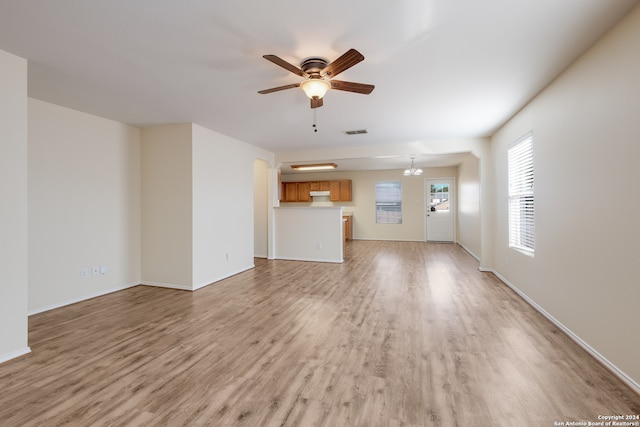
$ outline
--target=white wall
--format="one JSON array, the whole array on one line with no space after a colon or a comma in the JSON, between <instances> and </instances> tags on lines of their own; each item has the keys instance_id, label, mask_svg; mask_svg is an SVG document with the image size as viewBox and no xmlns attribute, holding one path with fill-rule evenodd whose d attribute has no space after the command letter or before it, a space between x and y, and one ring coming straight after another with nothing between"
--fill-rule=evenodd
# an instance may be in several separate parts
<instances>
[{"instance_id":1,"label":"white wall","mask_svg":"<svg viewBox=\"0 0 640 427\"><path fill-rule=\"evenodd\" d=\"M0 362L16 357L29 351L27 335L28 263L27 180L27 61L23 59L0 50L0 233Z\"/></svg>"},{"instance_id":2,"label":"white wall","mask_svg":"<svg viewBox=\"0 0 640 427\"><path fill-rule=\"evenodd\" d=\"M374 240L425 241L426 218L425 213L425 180L431 178L448 178L457 176L457 167L451 167L424 168L424 175L403 177L403 170L387 170L288 174L283 176L282 180L286 182L299 181L352 179L352 202L326 202L321 204L327 206L342 206L346 212L353 213L353 239ZM402 224L376 224L375 219L375 182L383 180L398 180L402 182L402 194L403 200L402 217ZM317 203L282 203L281 206L307 206L318 205Z\"/></svg>"},{"instance_id":3,"label":"white wall","mask_svg":"<svg viewBox=\"0 0 640 427\"><path fill-rule=\"evenodd\" d=\"M141 171L142 191L142 211L141 215L142 233L142 251L141 266L143 283L185 289L192 289L193 278L192 271L192 252L193 248L192 231L192 124L177 124L142 129Z\"/></svg>"},{"instance_id":4,"label":"white wall","mask_svg":"<svg viewBox=\"0 0 640 427\"><path fill-rule=\"evenodd\" d=\"M638 161L640 157L640 54L640 5L630 12L623 20L510 121L492 139L495 169L495 201L494 270L636 383L640 383L640 341L638 337L638 303L640 299L640 283L638 269L640 230L638 223L640 208L637 185L640 180ZM536 241L534 258L508 248L507 186L506 153L508 144L532 129L534 137Z\"/></svg>"},{"instance_id":5,"label":"white wall","mask_svg":"<svg viewBox=\"0 0 640 427\"><path fill-rule=\"evenodd\" d=\"M254 163L257 158L272 160L272 154L258 148L197 125L193 126L193 289L209 284L250 268L254 267L254 238L253 234L254 220Z\"/></svg>"},{"instance_id":6,"label":"white wall","mask_svg":"<svg viewBox=\"0 0 640 427\"><path fill-rule=\"evenodd\" d=\"M469 252L475 257L479 258L481 251L481 228L480 205L480 182L479 159L472 154L469 154L458 167L457 190L458 208L457 217L457 241Z\"/></svg>"},{"instance_id":7,"label":"white wall","mask_svg":"<svg viewBox=\"0 0 640 427\"><path fill-rule=\"evenodd\" d=\"M254 163L257 158L273 161L273 154L194 124L188 123L142 129L142 281L147 284L194 290L253 267L254 245L253 229L254 221Z\"/></svg>"},{"instance_id":8,"label":"white wall","mask_svg":"<svg viewBox=\"0 0 640 427\"><path fill-rule=\"evenodd\" d=\"M255 160L254 165L254 257L264 258L268 258L268 236L269 186L271 183L269 179L269 164L263 160Z\"/></svg>"},{"instance_id":9,"label":"white wall","mask_svg":"<svg viewBox=\"0 0 640 427\"><path fill-rule=\"evenodd\" d=\"M127 125L34 99L29 100L29 311L34 313L138 284L140 279L140 191L139 168L140 156L139 129ZM92 266L106 265L107 273L92 276ZM88 269L88 277L81 277L81 269Z\"/></svg>"}]
</instances>

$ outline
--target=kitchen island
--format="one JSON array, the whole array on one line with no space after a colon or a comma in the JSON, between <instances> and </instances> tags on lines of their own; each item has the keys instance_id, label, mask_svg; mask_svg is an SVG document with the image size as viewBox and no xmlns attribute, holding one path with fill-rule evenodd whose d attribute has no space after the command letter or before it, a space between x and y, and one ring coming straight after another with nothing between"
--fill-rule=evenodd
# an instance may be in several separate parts
<instances>
[{"instance_id":1,"label":"kitchen island","mask_svg":"<svg viewBox=\"0 0 640 427\"><path fill-rule=\"evenodd\" d=\"M274 259L280 259L325 262L343 263L344 250L343 207L274 207Z\"/></svg>"}]
</instances>

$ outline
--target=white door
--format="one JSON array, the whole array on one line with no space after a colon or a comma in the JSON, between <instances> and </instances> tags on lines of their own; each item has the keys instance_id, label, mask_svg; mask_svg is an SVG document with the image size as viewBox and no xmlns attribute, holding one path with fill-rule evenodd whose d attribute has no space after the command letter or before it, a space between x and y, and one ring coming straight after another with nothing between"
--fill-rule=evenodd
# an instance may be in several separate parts
<instances>
[{"instance_id":1,"label":"white door","mask_svg":"<svg viewBox=\"0 0 640 427\"><path fill-rule=\"evenodd\" d=\"M427 241L450 242L454 242L454 212L455 208L454 203L454 188L453 179L428 179L426 182L426 198L427 202L426 211L426 219Z\"/></svg>"}]
</instances>

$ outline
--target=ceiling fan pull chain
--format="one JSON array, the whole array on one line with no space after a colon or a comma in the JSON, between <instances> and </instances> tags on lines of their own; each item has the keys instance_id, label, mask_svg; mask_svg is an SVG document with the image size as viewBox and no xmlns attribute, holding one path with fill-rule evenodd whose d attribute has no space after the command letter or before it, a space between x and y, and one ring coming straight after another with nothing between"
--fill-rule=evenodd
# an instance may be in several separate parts
<instances>
[{"instance_id":1,"label":"ceiling fan pull chain","mask_svg":"<svg viewBox=\"0 0 640 427\"><path fill-rule=\"evenodd\" d=\"M314 132L318 132L318 130L316 124L316 114L317 108L314 108L313 111L313 122L312 127L314 128Z\"/></svg>"}]
</instances>

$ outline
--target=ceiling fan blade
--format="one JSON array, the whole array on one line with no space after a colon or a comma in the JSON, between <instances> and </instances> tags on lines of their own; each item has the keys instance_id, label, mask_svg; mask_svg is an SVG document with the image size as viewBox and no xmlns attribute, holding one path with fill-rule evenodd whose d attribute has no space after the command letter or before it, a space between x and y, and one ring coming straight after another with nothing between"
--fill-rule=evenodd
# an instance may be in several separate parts
<instances>
[{"instance_id":1,"label":"ceiling fan blade","mask_svg":"<svg viewBox=\"0 0 640 427\"><path fill-rule=\"evenodd\" d=\"M312 109L315 108L322 107L323 105L323 100L324 99L315 97L310 99L310 104Z\"/></svg>"},{"instance_id":2,"label":"ceiling fan blade","mask_svg":"<svg viewBox=\"0 0 640 427\"><path fill-rule=\"evenodd\" d=\"M264 58L277 65L295 74L306 78L309 75L303 71L299 68L282 59L275 55L269 55L263 55L263 59Z\"/></svg>"},{"instance_id":3,"label":"ceiling fan blade","mask_svg":"<svg viewBox=\"0 0 640 427\"><path fill-rule=\"evenodd\" d=\"M341 56L325 67L321 72L322 77L332 78L336 76L340 73L351 67L364 60L364 57L361 53L354 49L351 49L345 53Z\"/></svg>"},{"instance_id":4,"label":"ceiling fan blade","mask_svg":"<svg viewBox=\"0 0 640 427\"><path fill-rule=\"evenodd\" d=\"M258 93L262 94L266 94L287 89L299 87L301 85L298 83L294 84L291 84L283 86L277 87L272 88L258 91Z\"/></svg>"},{"instance_id":5,"label":"ceiling fan blade","mask_svg":"<svg viewBox=\"0 0 640 427\"><path fill-rule=\"evenodd\" d=\"M363 94L369 94L373 91L375 87L374 85L358 83L350 82L335 80L330 80L331 89L346 91Z\"/></svg>"}]
</instances>

